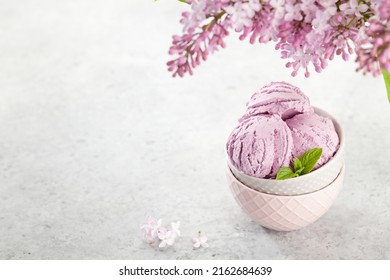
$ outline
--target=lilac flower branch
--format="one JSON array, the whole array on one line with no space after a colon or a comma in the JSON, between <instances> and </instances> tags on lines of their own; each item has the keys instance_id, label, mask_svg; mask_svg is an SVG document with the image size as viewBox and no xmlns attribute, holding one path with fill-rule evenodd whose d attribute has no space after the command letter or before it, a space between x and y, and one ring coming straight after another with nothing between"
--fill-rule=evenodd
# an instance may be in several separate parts
<instances>
[{"instance_id":1,"label":"lilac flower branch","mask_svg":"<svg viewBox=\"0 0 390 280\"><path fill-rule=\"evenodd\" d=\"M267 43L271 41L276 43L275 48L280 51L282 58L288 60L285 66L292 69L292 76L296 76L302 68L306 77L310 77L310 68L313 67L316 72L321 72L337 54L347 61L351 54L356 53L357 57L358 70L364 74L371 73L375 76L382 73L382 69L390 73L390 0L243 0L186 0L192 10L183 13L180 21L183 25L183 35L174 36L169 53L177 57L168 62L168 70L181 77L188 73L192 74L194 68L207 59L209 54L225 46L224 38L229 34L228 30L232 29L240 34L240 41L249 38L250 43Z\"/></svg>"},{"instance_id":2,"label":"lilac flower branch","mask_svg":"<svg viewBox=\"0 0 390 280\"><path fill-rule=\"evenodd\" d=\"M193 74L192 69L196 67L200 64L201 60L205 61L207 58L209 53L216 51L220 47L224 48L225 46L223 39L229 34L227 30L229 28L229 24L223 22L222 18L225 14L225 10L220 10L215 14L211 14L195 15L195 17L199 17L205 20L210 20L208 23L203 25L195 32L194 28L191 24L189 17L190 17L190 13L183 13L181 23L188 24L184 29L186 32L181 36L173 36L172 46L169 51L169 54L174 55L178 55L177 59L172 60L167 63L169 71L173 72L174 77L178 75L182 78L185 73Z\"/></svg>"}]
</instances>

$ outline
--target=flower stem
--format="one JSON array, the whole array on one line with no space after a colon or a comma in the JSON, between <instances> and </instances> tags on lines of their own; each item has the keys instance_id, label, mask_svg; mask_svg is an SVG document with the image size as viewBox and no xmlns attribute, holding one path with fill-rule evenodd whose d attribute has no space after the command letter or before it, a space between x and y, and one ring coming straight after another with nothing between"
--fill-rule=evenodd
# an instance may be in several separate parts
<instances>
[{"instance_id":1,"label":"flower stem","mask_svg":"<svg viewBox=\"0 0 390 280\"><path fill-rule=\"evenodd\" d=\"M207 30L211 28L226 12L223 10L217 14L212 17L214 17L212 21L206 25L202 27L205 29L203 30Z\"/></svg>"},{"instance_id":2,"label":"flower stem","mask_svg":"<svg viewBox=\"0 0 390 280\"><path fill-rule=\"evenodd\" d=\"M346 28L347 29L349 29L354 21L355 21L356 17L357 16L354 16L347 25Z\"/></svg>"},{"instance_id":3,"label":"flower stem","mask_svg":"<svg viewBox=\"0 0 390 280\"><path fill-rule=\"evenodd\" d=\"M387 91L388 100L390 103L390 73L388 72L384 69L382 69L382 73L385 83Z\"/></svg>"}]
</instances>

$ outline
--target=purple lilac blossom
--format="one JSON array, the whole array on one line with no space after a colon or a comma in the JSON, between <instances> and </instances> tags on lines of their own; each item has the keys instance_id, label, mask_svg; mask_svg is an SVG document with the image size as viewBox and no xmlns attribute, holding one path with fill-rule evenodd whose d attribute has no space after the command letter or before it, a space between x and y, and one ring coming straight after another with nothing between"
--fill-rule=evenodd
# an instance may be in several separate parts
<instances>
[{"instance_id":1,"label":"purple lilac blossom","mask_svg":"<svg viewBox=\"0 0 390 280\"><path fill-rule=\"evenodd\" d=\"M191 10L183 13L180 21L183 25L183 35L174 35L169 53L177 57L168 62L168 69L173 75L182 77L186 74L193 74L193 69L208 58L210 53L225 47L224 40L231 30L239 33L240 41L249 38L250 44L274 42L276 49L280 51L282 58L288 60L285 66L292 69L291 75L295 77L302 68L306 77L310 77L310 68L314 68L315 72L321 72L335 56L340 56L347 61L351 55L356 53L357 57L358 70L362 70L364 74L369 72L375 75L380 74L380 68L390 71L390 0L373 0L369 1L347 0L212 0L187 0Z\"/></svg>"}]
</instances>

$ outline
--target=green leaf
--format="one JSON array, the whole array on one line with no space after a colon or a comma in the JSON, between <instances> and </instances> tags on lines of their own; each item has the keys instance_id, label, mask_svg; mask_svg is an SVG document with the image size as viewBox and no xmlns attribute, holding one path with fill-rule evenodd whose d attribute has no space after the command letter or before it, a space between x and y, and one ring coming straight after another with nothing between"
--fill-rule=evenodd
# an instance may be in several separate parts
<instances>
[{"instance_id":1,"label":"green leaf","mask_svg":"<svg viewBox=\"0 0 390 280\"><path fill-rule=\"evenodd\" d=\"M298 176L301 175L301 174L304 169L304 167L302 167L297 170L295 170L295 174Z\"/></svg>"},{"instance_id":2,"label":"green leaf","mask_svg":"<svg viewBox=\"0 0 390 280\"><path fill-rule=\"evenodd\" d=\"M382 74L385 82L387 93L388 100L390 103L390 73L388 72L384 69L382 69Z\"/></svg>"},{"instance_id":3,"label":"green leaf","mask_svg":"<svg viewBox=\"0 0 390 280\"><path fill-rule=\"evenodd\" d=\"M299 158L294 158L294 169L295 173L299 173L298 174L303 170L299 171L299 170L303 168L301 161L300 162Z\"/></svg>"},{"instance_id":4,"label":"green leaf","mask_svg":"<svg viewBox=\"0 0 390 280\"><path fill-rule=\"evenodd\" d=\"M304 168L301 172L301 176L302 175L309 173L314 167L317 162L320 158L322 154L322 148L314 148L305 152L300 158L301 163Z\"/></svg>"},{"instance_id":5,"label":"green leaf","mask_svg":"<svg viewBox=\"0 0 390 280\"><path fill-rule=\"evenodd\" d=\"M276 180L284 180L290 178L296 177L295 173L293 171L290 167L281 167L278 172L276 178Z\"/></svg>"}]
</instances>

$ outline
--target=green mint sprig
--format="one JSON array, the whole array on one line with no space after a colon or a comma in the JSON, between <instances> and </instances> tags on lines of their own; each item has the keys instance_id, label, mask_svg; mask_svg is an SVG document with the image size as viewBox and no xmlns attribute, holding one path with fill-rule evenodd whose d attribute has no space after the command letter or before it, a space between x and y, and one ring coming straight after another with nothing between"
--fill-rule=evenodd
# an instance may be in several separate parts
<instances>
[{"instance_id":1,"label":"green mint sprig","mask_svg":"<svg viewBox=\"0 0 390 280\"><path fill-rule=\"evenodd\" d=\"M322 154L322 148L314 148L307 151L299 158L294 158L294 164L293 169L290 167L281 167L278 172L276 178L276 180L283 180L296 177L310 173L320 158Z\"/></svg>"}]
</instances>

